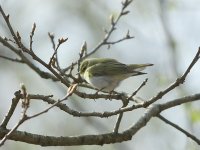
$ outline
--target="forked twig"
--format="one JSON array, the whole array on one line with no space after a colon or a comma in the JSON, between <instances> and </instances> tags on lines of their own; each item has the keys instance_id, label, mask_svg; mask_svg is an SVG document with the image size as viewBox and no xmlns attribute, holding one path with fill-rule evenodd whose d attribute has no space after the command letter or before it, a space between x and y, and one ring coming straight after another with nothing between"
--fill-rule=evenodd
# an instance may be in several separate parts
<instances>
[{"instance_id":1,"label":"forked twig","mask_svg":"<svg viewBox=\"0 0 200 150\"><path fill-rule=\"evenodd\" d=\"M124 0L126 1L122 2L122 6L119 14L115 20L114 17L112 17L110 18L111 22L111 24L110 28L106 33L103 40L97 44L95 48L90 51L92 52L86 53L88 54L81 58L81 60L82 60L86 58L87 58L92 55L99 50L102 46L107 45L109 45L113 43L114 45L114 43L118 43L127 39L132 39L133 37L129 35L129 30L127 33L125 37L119 40L112 42L108 42L108 40L113 32L116 28L116 26L121 18L123 16L128 14L130 12L125 10L130 4L131 4L132 0ZM64 69L63 68L63 72L69 71L68 70L72 67L70 66L69 66ZM78 61L77 61L72 64L76 65L78 64Z\"/></svg>"}]
</instances>

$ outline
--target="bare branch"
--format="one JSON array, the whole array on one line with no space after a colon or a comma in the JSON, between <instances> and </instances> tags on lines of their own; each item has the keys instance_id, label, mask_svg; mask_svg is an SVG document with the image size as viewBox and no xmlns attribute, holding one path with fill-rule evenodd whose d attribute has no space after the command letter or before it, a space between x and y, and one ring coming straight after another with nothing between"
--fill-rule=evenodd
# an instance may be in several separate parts
<instances>
[{"instance_id":1,"label":"bare branch","mask_svg":"<svg viewBox=\"0 0 200 150\"><path fill-rule=\"evenodd\" d=\"M82 56L82 60L92 55L97 51L100 50L98 49L105 45L109 45L109 44L108 40L113 32L116 28L116 26L121 18L123 16L127 14L128 14L125 10L130 4L133 1L131 0L124 0L126 1L122 2L122 7L119 14L115 20L114 17L111 17L111 25L109 30L107 31L106 32L106 33L103 40L97 44L95 48L90 51L92 52L90 52L86 55L83 57ZM129 35L128 37L127 35L125 39L122 39L115 43L118 43L126 39L130 39L133 38ZM72 67L70 66L66 67L64 70L63 68L63 72L69 71L68 70ZM72 64L76 65L78 64L78 61Z\"/></svg>"},{"instance_id":2,"label":"bare branch","mask_svg":"<svg viewBox=\"0 0 200 150\"><path fill-rule=\"evenodd\" d=\"M14 62L21 63L25 63L25 62L17 58L12 58L5 56L0 55L0 59L1 58Z\"/></svg>"},{"instance_id":3,"label":"bare branch","mask_svg":"<svg viewBox=\"0 0 200 150\"><path fill-rule=\"evenodd\" d=\"M116 44L125 40L134 38L134 36L130 36L129 30L128 30L126 35L124 35L126 36L118 40L114 41L110 42L112 41L107 41L104 43L108 45L112 45Z\"/></svg>"},{"instance_id":4,"label":"bare branch","mask_svg":"<svg viewBox=\"0 0 200 150\"><path fill-rule=\"evenodd\" d=\"M149 79L145 79L145 81L143 81L143 83L137 88L135 92L133 92L131 96L130 95L127 99L123 100L122 98L123 104L122 108L124 108L128 105L129 101L129 100L133 98L133 96L135 96L141 88L145 85L148 80ZM113 131L115 134L118 133L119 128L123 115L124 112L121 112L118 117L117 120L117 122L116 123Z\"/></svg>"},{"instance_id":5,"label":"bare branch","mask_svg":"<svg viewBox=\"0 0 200 150\"><path fill-rule=\"evenodd\" d=\"M15 126L5 135L4 136L0 142L0 148L3 144L4 146L5 141L11 136L13 132L17 130L17 129L26 119L26 112L29 106L29 100L27 96L27 93L26 88L24 84L21 85L21 86L23 98L24 98L24 101L22 101L22 106L23 110L22 112L22 116L21 118ZM19 95L18 96L21 94L18 92Z\"/></svg>"},{"instance_id":6,"label":"bare branch","mask_svg":"<svg viewBox=\"0 0 200 150\"><path fill-rule=\"evenodd\" d=\"M18 31L16 35L9 21L9 16L6 16L1 6L0 7L0 11L4 19L5 20L10 31L13 36L14 39L18 46L21 50L17 50L6 41L0 37L0 41L6 46L13 47L10 49L14 50L15 53L19 55L22 59L23 60L33 69L34 67L35 71L37 71L41 73L41 71L26 58L22 52L25 52L29 54L32 58L45 67L53 73L57 78L58 79L67 86L69 87L70 85L67 81L62 78L58 73L47 64L31 51L24 46L21 42L21 37ZM62 39L59 39L58 47L57 48L61 45L60 44L64 43L67 39L60 38ZM47 73L49 75L47 72L44 76L44 74L39 74L42 75L44 77L46 77Z\"/></svg>"},{"instance_id":7,"label":"bare branch","mask_svg":"<svg viewBox=\"0 0 200 150\"><path fill-rule=\"evenodd\" d=\"M48 35L51 41L54 52L56 48L54 47L56 47L55 44L54 38L55 38L54 34L49 32Z\"/></svg>"},{"instance_id":8,"label":"bare branch","mask_svg":"<svg viewBox=\"0 0 200 150\"><path fill-rule=\"evenodd\" d=\"M133 125L128 129L121 133L117 133L117 134L110 133L94 135L87 135L75 136L59 137L36 135L29 133L25 133L18 131L13 132L12 136L9 138L11 139L33 144L35 144L43 146L63 146L82 145L101 145L121 142L131 140L132 136L137 133L140 129L146 125L152 117L159 113L159 105L156 105L151 108ZM0 129L0 138L1 136L1 135L6 133L10 130Z\"/></svg>"},{"instance_id":9,"label":"bare branch","mask_svg":"<svg viewBox=\"0 0 200 150\"><path fill-rule=\"evenodd\" d=\"M60 103L55 106L57 107L71 115L73 115L75 117L93 117L91 116L99 117L103 118L104 117L106 118L111 116L114 115L118 114L119 112L114 111L112 112L102 112L104 113L96 112L84 112L76 111L72 109L65 104ZM50 96L36 95L30 94L28 97L31 99L40 99L47 103L52 104L56 103L57 101L49 97Z\"/></svg>"},{"instance_id":10,"label":"bare branch","mask_svg":"<svg viewBox=\"0 0 200 150\"><path fill-rule=\"evenodd\" d=\"M77 85L72 85L69 89L67 94L63 99L59 100L52 105L46 109L34 115L26 117L26 120L28 120L36 117L48 112L48 111L60 103L66 100L73 94L76 89Z\"/></svg>"},{"instance_id":11,"label":"bare branch","mask_svg":"<svg viewBox=\"0 0 200 150\"><path fill-rule=\"evenodd\" d=\"M80 64L85 53L85 57L87 53L87 45L86 40L83 44L79 53L79 58L77 63L78 65L78 73L80 70ZM73 62L73 68L75 64ZM80 78L80 73L79 76ZM70 69L70 71L71 71L71 70Z\"/></svg>"},{"instance_id":12,"label":"bare branch","mask_svg":"<svg viewBox=\"0 0 200 150\"><path fill-rule=\"evenodd\" d=\"M152 98L143 105L146 107L153 103L159 99L160 99L166 94L170 91L172 90L181 84L183 84L185 80L186 77L192 68L199 59L200 57L200 46L195 56L189 66L181 77L177 78L175 82L170 85L169 87L164 90L160 92L154 97Z\"/></svg>"},{"instance_id":13,"label":"bare branch","mask_svg":"<svg viewBox=\"0 0 200 150\"><path fill-rule=\"evenodd\" d=\"M187 96L180 98L172 100L161 105L161 109L162 111L176 106L186 103L196 101L200 99L200 94L196 94L188 96Z\"/></svg>"},{"instance_id":14,"label":"bare branch","mask_svg":"<svg viewBox=\"0 0 200 150\"><path fill-rule=\"evenodd\" d=\"M167 107L173 107L177 105L177 104L181 104L199 99L200 99L200 94L196 94L196 95L185 97L181 99L174 100L175 104L175 105L168 104L169 102L165 104L159 104L151 106L143 116L133 125L128 129L121 133L115 134L111 133L95 135L89 135L72 137L58 137L37 135L31 134L26 132L25 134L19 131L15 131L11 134L14 135L8 138L8 139L21 141L23 142L40 145L45 146L59 146L80 145L101 145L105 144L116 143L124 141L131 140L132 136L137 133L140 129L146 125L153 116L157 116L163 109L165 105L170 105ZM0 128L0 137L1 137L10 131L2 128ZM128 108L123 108L124 110Z\"/></svg>"},{"instance_id":15,"label":"bare branch","mask_svg":"<svg viewBox=\"0 0 200 150\"><path fill-rule=\"evenodd\" d=\"M117 120L115 124L115 126L113 132L115 134L117 134L119 131L120 124L124 113L123 112L119 114L117 118Z\"/></svg>"},{"instance_id":16,"label":"bare branch","mask_svg":"<svg viewBox=\"0 0 200 150\"><path fill-rule=\"evenodd\" d=\"M35 31L36 27L36 23L34 23L32 29L31 33L30 34L30 49L29 47L30 51L34 51L32 49L33 40L33 38Z\"/></svg>"},{"instance_id":17,"label":"bare branch","mask_svg":"<svg viewBox=\"0 0 200 150\"><path fill-rule=\"evenodd\" d=\"M10 32L12 35L15 41L20 48L21 48L21 43L19 43L18 37L16 35L10 23L9 19L9 15L6 15L3 10L0 4L0 11L4 19L5 20L8 27L10 31Z\"/></svg>"},{"instance_id":18,"label":"bare branch","mask_svg":"<svg viewBox=\"0 0 200 150\"><path fill-rule=\"evenodd\" d=\"M52 65L53 59L55 59L56 64L57 62L57 68L58 66L60 71L61 70L59 66L58 60L57 57L57 53L60 46L68 40L68 38L63 39L65 38L60 38L62 39L58 39L58 43L51 58L50 57L49 66ZM56 55L56 59L55 57ZM53 45L53 47L54 47L54 46Z\"/></svg>"},{"instance_id":19,"label":"bare branch","mask_svg":"<svg viewBox=\"0 0 200 150\"><path fill-rule=\"evenodd\" d=\"M200 144L200 139L199 139L195 136L185 130L179 126L173 123L161 115L158 115L157 117L166 123L170 125L184 134L188 137L195 141L199 146Z\"/></svg>"},{"instance_id":20,"label":"bare branch","mask_svg":"<svg viewBox=\"0 0 200 150\"><path fill-rule=\"evenodd\" d=\"M148 80L148 78L146 78L143 82L138 88L138 89L129 96L128 99L129 100L133 98L133 96L135 96L143 86L145 86Z\"/></svg>"},{"instance_id":21,"label":"bare branch","mask_svg":"<svg viewBox=\"0 0 200 150\"><path fill-rule=\"evenodd\" d=\"M5 128L6 128L7 125L14 112L19 101L21 97L21 91L16 91L15 94L15 96L12 100L12 102L8 112L2 122L0 126L0 127Z\"/></svg>"},{"instance_id":22,"label":"bare branch","mask_svg":"<svg viewBox=\"0 0 200 150\"><path fill-rule=\"evenodd\" d=\"M9 43L7 42L9 41L4 40L6 39L0 36L0 41L1 43L12 51L20 57L24 63L25 63L39 75L43 78L48 79L52 79L54 81L58 81L58 79L54 76L51 74L47 72L45 72L41 70L30 61L24 54L25 53L23 53L18 49L14 47Z\"/></svg>"},{"instance_id":23,"label":"bare branch","mask_svg":"<svg viewBox=\"0 0 200 150\"><path fill-rule=\"evenodd\" d=\"M140 107L138 107L134 105L131 107L122 108L115 110L111 111L99 112L82 112L74 110L69 107L65 104L60 103L55 106L57 107L69 114L75 117L95 117L106 118L117 115L124 112L131 111L135 109L140 108L143 106L141 105L137 105ZM57 101L53 99L48 96L40 95L36 95L30 94L28 95L29 99L40 99L47 103L52 104L56 103Z\"/></svg>"},{"instance_id":24,"label":"bare branch","mask_svg":"<svg viewBox=\"0 0 200 150\"><path fill-rule=\"evenodd\" d=\"M162 98L166 94L181 84L183 84L190 71L200 57L200 48L189 66L182 76L178 78L175 82L152 98L150 100L143 103L137 103L133 98L146 83L147 79L129 96L126 94L115 92L111 94L90 94L78 91L76 86L83 81L78 78L73 76L72 72L74 68L74 65L78 65L78 69L79 71L80 61L94 54L101 46L109 46L124 41L124 40L133 38L128 31L125 37L115 41L110 41L110 36L116 29L116 27L121 17L130 13L126 9L133 0L124 0L122 3L122 7L119 14L115 19L113 15L110 17L111 25L108 31L106 31L105 36L101 42L89 53L87 53L87 46L86 41L83 45L79 54L79 59L63 70L60 67L58 59L58 50L61 44L62 44L68 40L63 38L58 39L58 43L56 46L54 39L54 35L49 34L53 47L54 51L50 59L47 63L34 53L32 48L33 44L33 38L36 27L34 23L30 35L30 48L26 48L21 41L21 36L19 32L15 32L9 20L9 15L6 15L0 5L0 12L2 15L14 40L12 44L17 46L20 48L15 48L7 38L2 38L0 35L0 42L18 55L24 63L25 63L42 77L50 78L55 81L59 81L65 85L68 89L67 95L60 100L54 100L51 96L35 95L31 95L27 93L25 86L20 87L22 92L17 94L20 94L13 99L17 100L22 99L22 116L18 123L10 130L5 129L16 107L17 102L13 102L0 127L0 139L1 137L0 146L4 144L6 140L10 139L45 146L87 145L99 145L122 142L123 141L131 140L132 136L136 134L140 130L149 122L152 117L159 116L160 113L165 110L188 102L196 101L200 99L200 94L183 97L178 99L174 99L166 103L153 105L153 103ZM78 117L99 117L103 118L118 115L118 117L113 132L104 134L94 135L88 135L69 137L59 137L36 135L24 132L17 131L17 128L26 121L39 116L47 112L54 107L57 107L69 114ZM65 104L61 103L69 98L73 93L82 98L95 99L100 98L121 100L123 103L123 107L116 110L104 112L80 112L72 109ZM122 132L119 132L120 123L121 123L124 112L131 111L139 108L143 108L147 106L147 111L129 128ZM40 99L51 104L50 106L40 112L30 116L26 115L29 105L30 99ZM43 72L32 63L28 58L26 54L38 63L50 71L52 73ZM185 134L190 136L195 141L199 144L199 139L192 135L187 133L188 132L168 121L168 123ZM14 61L14 59L3 56L0 56L2 58ZM134 101L133 105L128 106L130 100ZM91 89L91 87L84 84L81 85ZM64 74L65 71L69 71L69 74ZM161 115L160 119L164 120Z\"/></svg>"},{"instance_id":25,"label":"bare branch","mask_svg":"<svg viewBox=\"0 0 200 150\"><path fill-rule=\"evenodd\" d=\"M16 44L16 42L9 38L5 37L4 36L4 40L12 43Z\"/></svg>"},{"instance_id":26,"label":"bare branch","mask_svg":"<svg viewBox=\"0 0 200 150\"><path fill-rule=\"evenodd\" d=\"M47 112L55 106L65 100L70 96L72 95L75 90L77 86L78 85L72 86L68 92L68 93L64 99L63 97L63 99L56 102L52 105L46 109L36 114L31 116L27 116L26 113L27 110L29 106L29 97L27 96L27 92L25 87L26 86L22 85L21 86L23 93L22 92L24 99L24 101L22 103L23 113L22 111L22 116L18 123L14 126L12 130L11 130L4 136L0 142L0 146L2 146L5 142L6 140L10 138L13 133L14 132L15 132L20 125L26 121L41 115Z\"/></svg>"},{"instance_id":27,"label":"bare branch","mask_svg":"<svg viewBox=\"0 0 200 150\"><path fill-rule=\"evenodd\" d=\"M25 117L22 117L16 125L5 135L4 136L0 142L0 148L3 144L4 146L5 141L10 138L13 133L14 132L15 132L20 125L24 122Z\"/></svg>"}]
</instances>

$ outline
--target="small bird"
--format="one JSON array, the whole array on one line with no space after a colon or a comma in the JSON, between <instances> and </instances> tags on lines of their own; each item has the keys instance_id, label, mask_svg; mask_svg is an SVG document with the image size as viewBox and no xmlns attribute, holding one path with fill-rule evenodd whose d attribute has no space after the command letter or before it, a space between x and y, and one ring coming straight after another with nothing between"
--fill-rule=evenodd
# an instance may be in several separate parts
<instances>
[{"instance_id":1,"label":"small bird","mask_svg":"<svg viewBox=\"0 0 200 150\"><path fill-rule=\"evenodd\" d=\"M121 81L129 77L134 76L146 74L146 73L140 71L144 70L146 67L154 65L152 64L146 63L148 64L125 64L121 63L114 59L108 58L90 58L82 61L80 65L80 73L81 77L87 81L90 85L96 88L101 91L106 92L111 92L119 85Z\"/></svg>"}]
</instances>

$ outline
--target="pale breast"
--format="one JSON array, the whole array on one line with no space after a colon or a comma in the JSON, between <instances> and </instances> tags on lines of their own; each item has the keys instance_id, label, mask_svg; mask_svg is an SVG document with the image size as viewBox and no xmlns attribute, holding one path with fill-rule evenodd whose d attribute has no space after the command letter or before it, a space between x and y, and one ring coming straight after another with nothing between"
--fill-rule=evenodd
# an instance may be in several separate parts
<instances>
[{"instance_id":1,"label":"pale breast","mask_svg":"<svg viewBox=\"0 0 200 150\"><path fill-rule=\"evenodd\" d=\"M119 82L118 80L114 80L112 77L102 76L98 76L96 77L91 77L86 79L87 82L98 89L109 92L113 90L118 86Z\"/></svg>"}]
</instances>

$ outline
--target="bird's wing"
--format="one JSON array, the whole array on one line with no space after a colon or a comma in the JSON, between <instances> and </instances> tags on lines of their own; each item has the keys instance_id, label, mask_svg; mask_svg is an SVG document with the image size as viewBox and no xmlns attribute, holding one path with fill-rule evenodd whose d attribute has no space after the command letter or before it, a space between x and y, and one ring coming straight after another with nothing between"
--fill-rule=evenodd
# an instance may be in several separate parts
<instances>
[{"instance_id":1,"label":"bird's wing","mask_svg":"<svg viewBox=\"0 0 200 150\"><path fill-rule=\"evenodd\" d=\"M122 75L132 73L137 73L135 74L139 73L136 71L130 70L127 65L120 63L116 61L105 61L107 62L99 63L88 68L87 71L94 76L104 76L108 75L109 76Z\"/></svg>"}]
</instances>

